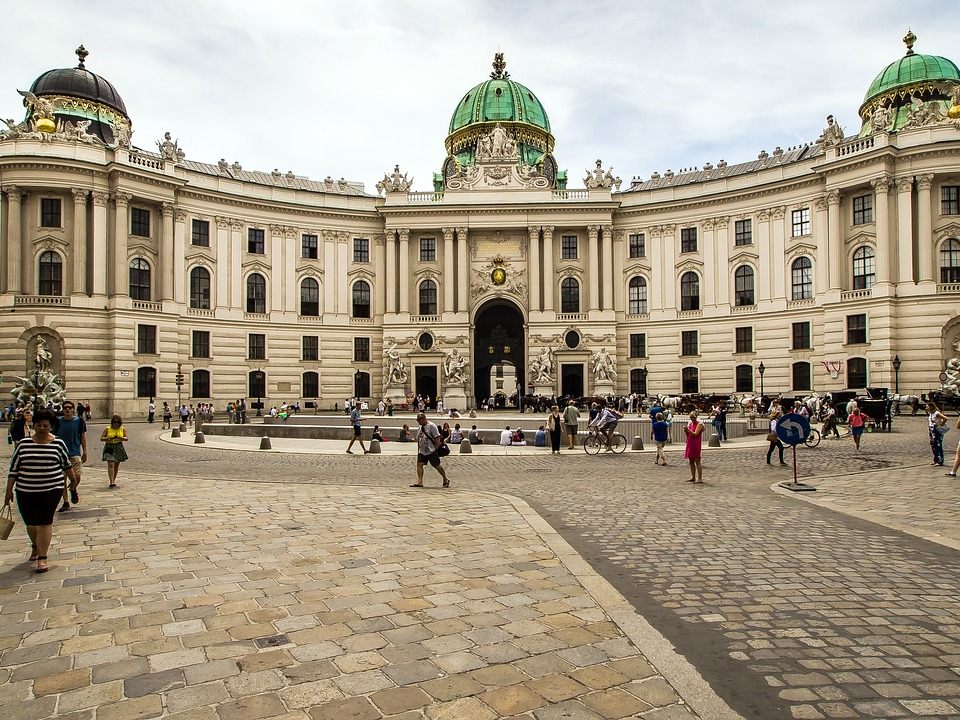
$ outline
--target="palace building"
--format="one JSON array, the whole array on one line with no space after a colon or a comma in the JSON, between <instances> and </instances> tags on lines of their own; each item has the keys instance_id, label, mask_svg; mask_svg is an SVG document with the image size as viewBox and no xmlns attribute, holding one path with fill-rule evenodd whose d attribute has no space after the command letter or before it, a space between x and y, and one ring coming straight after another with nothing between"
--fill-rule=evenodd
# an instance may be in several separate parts
<instances>
[{"instance_id":1,"label":"palace building","mask_svg":"<svg viewBox=\"0 0 960 720\"><path fill-rule=\"evenodd\" d=\"M752 392L794 394L882 385L916 394L934 389L960 338L960 70L947 58L916 53L910 32L905 54L880 71L859 103L860 128L846 133L831 117L816 143L765 152L748 162L711 164L624 183L599 159L582 180L563 171L547 111L535 93L512 77L499 53L489 77L451 101L452 113L442 162L430 188L414 189L398 166L369 193L361 183L245 169L238 163L194 161L167 134L151 153L133 145L133 119L116 88L86 67L86 50L78 48L79 65L45 72L22 94L27 116L0 133L0 363L3 395L33 370L37 338L44 337L71 397L93 402L96 414L142 412L149 397L175 402L180 369L185 403L258 397L268 404L299 400L326 409L350 396L403 398L419 392L460 408L518 388L539 394Z\"/></svg>"}]
</instances>

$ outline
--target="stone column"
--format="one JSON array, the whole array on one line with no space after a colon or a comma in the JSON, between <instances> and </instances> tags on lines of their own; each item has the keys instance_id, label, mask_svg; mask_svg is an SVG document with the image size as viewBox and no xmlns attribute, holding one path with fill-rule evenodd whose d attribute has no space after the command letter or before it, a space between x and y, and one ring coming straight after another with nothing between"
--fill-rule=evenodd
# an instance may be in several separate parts
<instances>
[{"instance_id":1,"label":"stone column","mask_svg":"<svg viewBox=\"0 0 960 720\"><path fill-rule=\"evenodd\" d=\"M386 313L396 313L397 309L397 246L396 231L389 228L385 232L385 254L386 276Z\"/></svg>"},{"instance_id":2,"label":"stone column","mask_svg":"<svg viewBox=\"0 0 960 720\"><path fill-rule=\"evenodd\" d=\"M890 178L885 175L871 181L875 194L875 210L876 214L875 221L877 246L876 265L876 284L886 284L892 282L891 271L891 259L892 251L889 234L889 197L888 192L890 185Z\"/></svg>"},{"instance_id":3,"label":"stone column","mask_svg":"<svg viewBox=\"0 0 960 720\"><path fill-rule=\"evenodd\" d=\"M173 268L173 300L181 305L186 303L186 276L185 263L186 231L187 211L181 208L176 208L174 218L175 223L174 229L173 256L172 260Z\"/></svg>"},{"instance_id":4,"label":"stone column","mask_svg":"<svg viewBox=\"0 0 960 720\"><path fill-rule=\"evenodd\" d=\"M813 216L817 249L814 267L815 273L815 283L814 287L815 295L819 295L825 292L830 286L830 269L826 196L822 195L817 197L814 202L815 212ZM793 296L788 294L788 298Z\"/></svg>"},{"instance_id":5,"label":"stone column","mask_svg":"<svg viewBox=\"0 0 960 720\"><path fill-rule=\"evenodd\" d=\"M21 202L22 192L19 187L10 185L4 190L8 201L7 224L7 250L5 259L6 265L6 291L10 293L20 293L22 289L21 278L23 271L23 265L21 241L22 230L21 225Z\"/></svg>"},{"instance_id":6,"label":"stone column","mask_svg":"<svg viewBox=\"0 0 960 720\"><path fill-rule=\"evenodd\" d=\"M76 295L86 295L87 255L87 199L90 191L84 189L72 188L74 203L72 257L73 265L73 282L72 293Z\"/></svg>"},{"instance_id":7,"label":"stone column","mask_svg":"<svg viewBox=\"0 0 960 720\"><path fill-rule=\"evenodd\" d=\"M913 176L909 176L896 179L897 191L897 232L898 236L897 249L899 270L897 279L901 283L910 283L914 282L913 257L913 236L912 199Z\"/></svg>"},{"instance_id":8,"label":"stone column","mask_svg":"<svg viewBox=\"0 0 960 720\"><path fill-rule=\"evenodd\" d=\"M528 226L528 245L529 249L528 256L529 304L529 312L540 311L540 230L539 226Z\"/></svg>"},{"instance_id":9,"label":"stone column","mask_svg":"<svg viewBox=\"0 0 960 720\"><path fill-rule=\"evenodd\" d=\"M771 266L773 262L782 262L782 254L779 258L775 258L771 237L771 208L765 208L757 212L757 242L755 246L758 252L757 271L755 278L755 297L758 302L770 300L771 274ZM729 297L732 306L736 306L735 274L738 264L727 269L731 276L731 282L734 288L733 292Z\"/></svg>"},{"instance_id":10,"label":"stone column","mask_svg":"<svg viewBox=\"0 0 960 720\"><path fill-rule=\"evenodd\" d=\"M600 305L599 282L600 270L599 247L598 237L600 228L598 225L587 226L588 236L588 265L586 274L588 286L588 307L589 311L598 310Z\"/></svg>"},{"instance_id":11,"label":"stone column","mask_svg":"<svg viewBox=\"0 0 960 720\"><path fill-rule=\"evenodd\" d=\"M613 238L613 301L612 310L619 312L626 312L624 267L625 253L625 230L621 229L612 230ZM650 287L648 282L648 312L650 305Z\"/></svg>"},{"instance_id":12,"label":"stone column","mask_svg":"<svg viewBox=\"0 0 960 720\"><path fill-rule=\"evenodd\" d=\"M544 275L543 292L543 311L555 311L554 301L555 289L557 285L556 280L554 266L555 257L554 234L554 226L542 226L543 238L543 271Z\"/></svg>"},{"instance_id":13,"label":"stone column","mask_svg":"<svg viewBox=\"0 0 960 720\"><path fill-rule=\"evenodd\" d=\"M454 228L450 227L442 228L443 242L443 276L442 280L443 296L443 303L440 312L445 313L454 311L455 286L454 267Z\"/></svg>"},{"instance_id":14,"label":"stone column","mask_svg":"<svg viewBox=\"0 0 960 720\"><path fill-rule=\"evenodd\" d=\"M602 310L613 310L613 285L615 281L613 274L613 231L611 225L604 225L602 228L602 246L601 265L602 295Z\"/></svg>"},{"instance_id":15,"label":"stone column","mask_svg":"<svg viewBox=\"0 0 960 720\"><path fill-rule=\"evenodd\" d=\"M830 251L830 289L842 290L845 284L846 271L845 266L844 243L842 235L840 219L840 190L833 189L826 193L828 217L828 239Z\"/></svg>"},{"instance_id":16,"label":"stone column","mask_svg":"<svg viewBox=\"0 0 960 720\"><path fill-rule=\"evenodd\" d=\"M92 295L106 296L107 292L107 275L108 271L107 254L108 243L107 232L107 205L109 193L101 191L92 191L93 209L93 241L91 259Z\"/></svg>"},{"instance_id":17,"label":"stone column","mask_svg":"<svg viewBox=\"0 0 960 720\"><path fill-rule=\"evenodd\" d=\"M226 303L229 297L229 307L246 310L245 291L242 265L246 240L243 236L244 224L239 220L231 218L229 237L227 247L222 255L218 249L217 266L217 288L218 296L223 298L222 302Z\"/></svg>"},{"instance_id":18,"label":"stone column","mask_svg":"<svg viewBox=\"0 0 960 720\"><path fill-rule=\"evenodd\" d=\"M679 295L678 290L679 278L676 266L678 256L676 238L676 224L666 224L658 227L662 235L663 291L664 309L671 309L676 310L679 306Z\"/></svg>"},{"instance_id":19,"label":"stone column","mask_svg":"<svg viewBox=\"0 0 960 720\"><path fill-rule=\"evenodd\" d=\"M645 230L647 242L646 251L650 258L651 267L650 276L650 286L648 290L648 306L651 312L665 308L666 277L668 271L672 273L672 268L667 268L665 264L663 247L661 242L662 232L659 226L653 226Z\"/></svg>"},{"instance_id":20,"label":"stone column","mask_svg":"<svg viewBox=\"0 0 960 720\"><path fill-rule=\"evenodd\" d=\"M129 214L128 210L131 194L119 190L112 193L115 204L115 227L112 260L113 268L113 281L111 291L111 296L129 295L128 278L129 274L127 256Z\"/></svg>"},{"instance_id":21,"label":"stone column","mask_svg":"<svg viewBox=\"0 0 960 720\"><path fill-rule=\"evenodd\" d=\"M323 250L322 254L324 271L323 298L324 309L325 313L336 314L337 310L336 302L338 282L346 282L346 277L342 281L337 277L336 262L336 235L333 231L322 230Z\"/></svg>"},{"instance_id":22,"label":"stone column","mask_svg":"<svg viewBox=\"0 0 960 720\"><path fill-rule=\"evenodd\" d=\"M468 312L469 308L468 289L469 291L469 279L470 257L468 247L468 227L459 227L456 229L457 243L457 310L460 312Z\"/></svg>"},{"instance_id":23,"label":"stone column","mask_svg":"<svg viewBox=\"0 0 960 720\"><path fill-rule=\"evenodd\" d=\"M787 283L785 275L786 236L785 225L785 216L786 208L782 206L771 207L772 225L771 229L772 255L772 262L769 274L770 282L765 295L770 299L781 297L789 298L790 294L787 290Z\"/></svg>"},{"instance_id":24,"label":"stone column","mask_svg":"<svg viewBox=\"0 0 960 720\"><path fill-rule=\"evenodd\" d=\"M296 264L300 254L297 240L300 234L296 227L284 227L283 262L283 311L291 313L299 313L299 285L297 281ZM270 281L277 284L280 279L274 276Z\"/></svg>"},{"instance_id":25,"label":"stone column","mask_svg":"<svg viewBox=\"0 0 960 720\"><path fill-rule=\"evenodd\" d=\"M174 204L165 202L161 205L162 215L162 222L160 248L161 300L172 300L174 296Z\"/></svg>"},{"instance_id":26,"label":"stone column","mask_svg":"<svg viewBox=\"0 0 960 720\"><path fill-rule=\"evenodd\" d=\"M385 313L388 295L387 290L388 282L388 276L385 270L385 255L387 243L384 238L378 236L370 238L371 250L374 262L375 284L375 292L374 315L381 315Z\"/></svg>"},{"instance_id":27,"label":"stone column","mask_svg":"<svg viewBox=\"0 0 960 720\"><path fill-rule=\"evenodd\" d=\"M229 307L234 305L233 300L227 292L227 283L230 264L229 260L230 244L230 218L216 216L214 220L216 229L216 236L213 241L216 255L214 275L211 279L211 309L218 306ZM236 264L240 263L239 256ZM239 297L236 304L239 305Z\"/></svg>"},{"instance_id":28,"label":"stone column","mask_svg":"<svg viewBox=\"0 0 960 720\"><path fill-rule=\"evenodd\" d=\"M701 241L701 249L703 256L703 282L701 288L701 304L704 307L720 304L722 296L718 295L718 274L722 271L726 272L728 268L720 265L716 262L716 254L715 231L716 221L712 218L704 218L699 225L702 232Z\"/></svg>"},{"instance_id":29,"label":"stone column","mask_svg":"<svg viewBox=\"0 0 960 720\"><path fill-rule=\"evenodd\" d=\"M918 273L920 282L934 282L936 275L934 263L934 244L932 232L933 216L932 212L931 191L934 176L931 174L917 176L918 200L917 208L918 216Z\"/></svg>"},{"instance_id":30,"label":"stone column","mask_svg":"<svg viewBox=\"0 0 960 720\"><path fill-rule=\"evenodd\" d=\"M268 300L266 310L270 312L283 310L283 298L282 291L284 283L292 283L296 286L296 277L284 278L283 269L283 248L285 232L284 226L278 225L270 225L270 247L269 251L270 267L268 282Z\"/></svg>"},{"instance_id":31,"label":"stone column","mask_svg":"<svg viewBox=\"0 0 960 720\"><path fill-rule=\"evenodd\" d=\"M409 313L410 286L409 255L409 239L410 231L406 228L401 228L399 232L400 241L399 246L399 277L398 281L399 289L399 312L404 313Z\"/></svg>"},{"instance_id":32,"label":"stone column","mask_svg":"<svg viewBox=\"0 0 960 720\"><path fill-rule=\"evenodd\" d=\"M731 296L730 289L731 274L729 260L730 250L729 229L730 217L717 217L715 221L715 262L717 266L716 275L716 304L721 305L729 305Z\"/></svg>"},{"instance_id":33,"label":"stone column","mask_svg":"<svg viewBox=\"0 0 960 720\"><path fill-rule=\"evenodd\" d=\"M351 289L348 277L348 269L349 233L339 231L336 235L337 242L336 246L337 258L335 272L337 279L337 314L349 315L352 309L351 298ZM371 296L371 304L374 298ZM371 317L373 316L371 307Z\"/></svg>"}]
</instances>

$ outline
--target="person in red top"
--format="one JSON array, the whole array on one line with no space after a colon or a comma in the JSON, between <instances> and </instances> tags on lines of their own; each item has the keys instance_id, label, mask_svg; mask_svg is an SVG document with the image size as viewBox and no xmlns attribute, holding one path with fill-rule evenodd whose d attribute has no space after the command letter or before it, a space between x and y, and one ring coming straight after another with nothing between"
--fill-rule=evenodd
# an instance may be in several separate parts
<instances>
[{"instance_id":1,"label":"person in red top","mask_svg":"<svg viewBox=\"0 0 960 720\"><path fill-rule=\"evenodd\" d=\"M849 417L848 422L854 441L857 450L861 449L860 448L861 437L864 431L865 420L858 407L854 407Z\"/></svg>"},{"instance_id":2,"label":"person in red top","mask_svg":"<svg viewBox=\"0 0 960 720\"><path fill-rule=\"evenodd\" d=\"M699 420L697 411L692 411L689 416L690 420L688 424L684 427L686 442L684 456L689 462L691 477L687 482L702 483L702 467L701 463L702 447L702 437L704 430L704 424Z\"/></svg>"}]
</instances>

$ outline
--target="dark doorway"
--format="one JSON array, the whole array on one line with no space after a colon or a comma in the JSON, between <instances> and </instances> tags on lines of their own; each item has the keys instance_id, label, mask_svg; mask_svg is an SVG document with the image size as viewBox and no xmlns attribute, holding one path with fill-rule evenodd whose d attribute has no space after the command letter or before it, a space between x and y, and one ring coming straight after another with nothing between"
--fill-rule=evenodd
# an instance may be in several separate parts
<instances>
[{"instance_id":1,"label":"dark doorway","mask_svg":"<svg viewBox=\"0 0 960 720\"><path fill-rule=\"evenodd\" d=\"M582 363L577 363L573 364L561 364L561 394L567 396L578 398L583 397L584 393L584 367Z\"/></svg>"},{"instance_id":2,"label":"dark doorway","mask_svg":"<svg viewBox=\"0 0 960 720\"><path fill-rule=\"evenodd\" d=\"M516 369L518 388L525 388L525 368L524 321L521 312L512 302L501 299L495 299L487 302L477 311L474 323L473 371L475 400L476 405L485 402L493 393L495 389L491 387L491 369L494 365L505 362L513 365Z\"/></svg>"},{"instance_id":3,"label":"dark doorway","mask_svg":"<svg viewBox=\"0 0 960 720\"><path fill-rule=\"evenodd\" d=\"M437 370L436 366L416 366L415 371L415 393L421 396L425 402L429 401L427 406L432 408L436 406L437 396Z\"/></svg>"}]
</instances>

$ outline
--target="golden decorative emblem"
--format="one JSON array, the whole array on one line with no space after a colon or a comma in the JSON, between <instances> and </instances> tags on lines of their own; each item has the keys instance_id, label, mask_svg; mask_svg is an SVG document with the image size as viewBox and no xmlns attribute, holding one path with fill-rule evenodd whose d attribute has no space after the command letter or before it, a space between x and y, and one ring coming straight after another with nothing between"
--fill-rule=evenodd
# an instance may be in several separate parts
<instances>
[{"instance_id":1,"label":"golden decorative emblem","mask_svg":"<svg viewBox=\"0 0 960 720\"><path fill-rule=\"evenodd\" d=\"M491 273L491 280L493 284L498 286L503 285L506 281L507 274L505 269L502 267L495 267Z\"/></svg>"}]
</instances>

